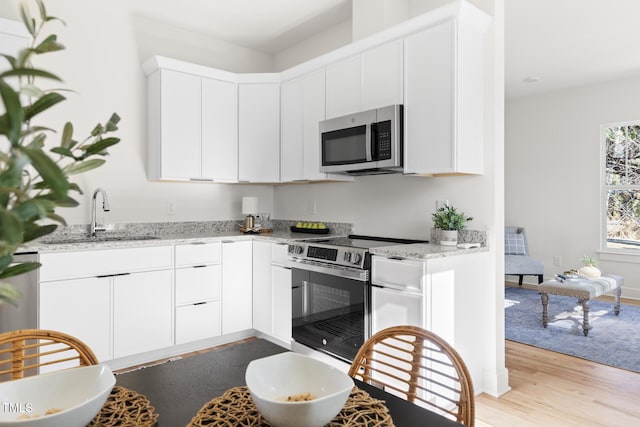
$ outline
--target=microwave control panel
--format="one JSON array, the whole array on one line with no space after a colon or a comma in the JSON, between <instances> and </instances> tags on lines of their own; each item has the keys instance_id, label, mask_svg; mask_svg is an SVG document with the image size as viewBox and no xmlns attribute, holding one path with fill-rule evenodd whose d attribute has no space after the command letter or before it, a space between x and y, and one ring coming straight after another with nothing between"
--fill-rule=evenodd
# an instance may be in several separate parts
<instances>
[{"instance_id":1,"label":"microwave control panel","mask_svg":"<svg viewBox=\"0 0 640 427\"><path fill-rule=\"evenodd\" d=\"M391 147L391 121L385 121L376 123L377 143L378 152L376 160L387 160L392 158Z\"/></svg>"}]
</instances>

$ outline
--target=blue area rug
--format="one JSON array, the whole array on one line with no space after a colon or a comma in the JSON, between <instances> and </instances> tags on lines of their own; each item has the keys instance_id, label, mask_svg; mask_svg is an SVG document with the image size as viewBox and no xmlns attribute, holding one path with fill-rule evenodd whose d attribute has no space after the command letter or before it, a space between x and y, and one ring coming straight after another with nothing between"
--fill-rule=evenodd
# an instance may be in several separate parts
<instances>
[{"instance_id":1,"label":"blue area rug","mask_svg":"<svg viewBox=\"0 0 640 427\"><path fill-rule=\"evenodd\" d=\"M616 316L613 311L613 302L597 301L590 301L590 323L593 327L587 337L583 335L581 323L583 318L582 308L575 298L549 295L549 323L546 329L542 326L542 307L540 295L537 291L521 288L505 288L505 339L522 343L640 373L640 306L621 305L620 315Z\"/></svg>"}]
</instances>

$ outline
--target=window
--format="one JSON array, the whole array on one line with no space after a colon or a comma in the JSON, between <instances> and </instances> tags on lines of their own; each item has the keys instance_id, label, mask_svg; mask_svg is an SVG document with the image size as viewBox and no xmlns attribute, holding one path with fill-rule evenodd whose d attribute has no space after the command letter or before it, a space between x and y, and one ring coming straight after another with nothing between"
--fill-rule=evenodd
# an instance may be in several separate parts
<instances>
[{"instance_id":1,"label":"window","mask_svg":"<svg viewBox=\"0 0 640 427\"><path fill-rule=\"evenodd\" d=\"M603 249L631 250L640 251L640 121L634 122L601 126L601 132L603 152L603 176L602 194L604 210L603 227Z\"/></svg>"}]
</instances>

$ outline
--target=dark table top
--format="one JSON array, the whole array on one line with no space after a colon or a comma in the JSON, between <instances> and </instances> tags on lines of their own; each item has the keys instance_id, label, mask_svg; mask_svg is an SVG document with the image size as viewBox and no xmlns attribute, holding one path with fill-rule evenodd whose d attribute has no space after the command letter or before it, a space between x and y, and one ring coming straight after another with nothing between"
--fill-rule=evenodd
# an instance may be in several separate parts
<instances>
[{"instance_id":1,"label":"dark table top","mask_svg":"<svg viewBox=\"0 0 640 427\"><path fill-rule=\"evenodd\" d=\"M204 404L231 388L245 385L245 370L250 361L286 351L287 350L263 339L253 339L238 344L227 346L205 353L117 375L116 384L135 391L146 396L159 415L158 422L159 427L185 427ZM452 427L462 425L443 417L355 379L354 384L375 398L385 401L396 427L411 427L422 425L433 427Z\"/></svg>"}]
</instances>

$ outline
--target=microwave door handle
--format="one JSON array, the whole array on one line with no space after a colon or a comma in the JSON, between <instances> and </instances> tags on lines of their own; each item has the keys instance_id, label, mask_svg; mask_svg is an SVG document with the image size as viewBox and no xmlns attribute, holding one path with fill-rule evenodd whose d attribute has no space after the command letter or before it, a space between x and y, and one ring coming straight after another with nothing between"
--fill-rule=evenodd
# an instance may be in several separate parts
<instances>
[{"instance_id":1,"label":"microwave door handle","mask_svg":"<svg viewBox=\"0 0 640 427\"><path fill-rule=\"evenodd\" d=\"M372 159L371 145L372 129L371 130L373 123L368 123L370 124L366 124L365 135L365 141L366 161L370 162Z\"/></svg>"},{"instance_id":2,"label":"microwave door handle","mask_svg":"<svg viewBox=\"0 0 640 427\"><path fill-rule=\"evenodd\" d=\"M379 148L378 138L378 134L377 123L371 123L370 127L371 131L370 138L370 160L376 161L379 160L379 153L378 146Z\"/></svg>"}]
</instances>

